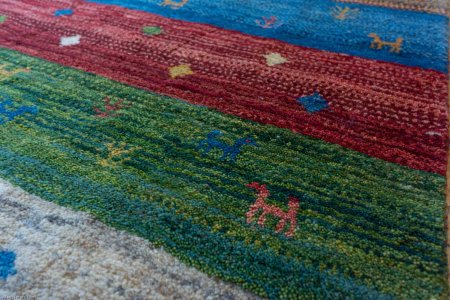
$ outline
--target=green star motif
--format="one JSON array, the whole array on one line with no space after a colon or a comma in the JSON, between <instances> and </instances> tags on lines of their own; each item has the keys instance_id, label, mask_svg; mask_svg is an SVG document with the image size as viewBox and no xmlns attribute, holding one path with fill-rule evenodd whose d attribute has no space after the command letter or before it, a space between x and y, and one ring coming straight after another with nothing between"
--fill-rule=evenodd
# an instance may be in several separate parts
<instances>
[{"instance_id":1,"label":"green star motif","mask_svg":"<svg viewBox=\"0 0 450 300\"><path fill-rule=\"evenodd\" d=\"M149 35L158 35L162 33L163 31L160 27L154 26L146 26L145 28L144 26L142 30L144 34Z\"/></svg>"}]
</instances>

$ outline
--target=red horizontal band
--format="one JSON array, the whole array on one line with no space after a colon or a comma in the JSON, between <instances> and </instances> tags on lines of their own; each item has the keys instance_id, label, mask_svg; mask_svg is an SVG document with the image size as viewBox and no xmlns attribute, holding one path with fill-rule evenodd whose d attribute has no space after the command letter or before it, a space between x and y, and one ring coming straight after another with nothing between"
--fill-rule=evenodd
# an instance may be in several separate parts
<instances>
[{"instance_id":1,"label":"red horizontal band","mask_svg":"<svg viewBox=\"0 0 450 300\"><path fill-rule=\"evenodd\" d=\"M78 2L70 16L54 17L55 10L71 7L49 0L29 0L21 1L5 0L0 3L0 11L8 18L0 27L0 45L65 65L74 67L142 88L176 97L255 121L282 127L347 147L375 157L422 170L444 174L446 167L447 133L447 76L437 71L415 68L290 45L279 41L251 36L206 25L174 20L142 12L117 7ZM328 107L317 112L308 112L296 99L318 93L328 102ZM269 67L265 55L278 53L288 61ZM60 38L79 35L79 43L62 47ZM143 34L144 26L160 27L163 32L153 35ZM189 69L180 68L182 76L170 77L170 67L188 65Z\"/></svg>"}]
</instances>

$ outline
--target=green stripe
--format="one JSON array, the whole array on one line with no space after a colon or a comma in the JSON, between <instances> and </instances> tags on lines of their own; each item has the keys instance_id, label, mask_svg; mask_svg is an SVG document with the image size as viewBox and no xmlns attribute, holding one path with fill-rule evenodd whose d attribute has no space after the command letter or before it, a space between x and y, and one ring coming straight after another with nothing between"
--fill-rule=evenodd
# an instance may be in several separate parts
<instances>
[{"instance_id":1,"label":"green stripe","mask_svg":"<svg viewBox=\"0 0 450 300\"><path fill-rule=\"evenodd\" d=\"M388 295L401 298L424 298L437 297L445 292L445 271L443 213L445 179L439 175L410 169L373 158L329 143L296 134L290 131L247 121L175 99L146 92L96 76L46 62L7 50L0 50L0 62L10 68L29 67L33 71L0 79L1 91L10 94L18 105L38 105L38 115L25 115L0 126L0 145L1 175L30 191L52 201L91 212L106 223L138 234L154 242L160 243L177 256L207 272L238 283L260 294L283 298L288 296L334 298L338 296L377 298ZM255 200L255 192L244 186L253 181L267 184L271 192L270 203L287 209L287 196L293 194L301 199L296 235L290 239L274 232L275 220L271 220L264 229L254 224L246 224L245 213ZM239 137L252 136L260 147L244 147L236 163L221 161L219 150L203 156L196 148L199 141L216 128L224 133L222 140L230 144ZM101 107L105 96L124 99L132 105L119 117L104 120L94 117L94 106ZM127 160L110 167L99 164L107 157L107 144L113 142L139 148L129 154ZM200 246L191 245L194 234ZM252 256L264 258L266 266ZM151 230L163 230L161 234Z\"/></svg>"}]
</instances>

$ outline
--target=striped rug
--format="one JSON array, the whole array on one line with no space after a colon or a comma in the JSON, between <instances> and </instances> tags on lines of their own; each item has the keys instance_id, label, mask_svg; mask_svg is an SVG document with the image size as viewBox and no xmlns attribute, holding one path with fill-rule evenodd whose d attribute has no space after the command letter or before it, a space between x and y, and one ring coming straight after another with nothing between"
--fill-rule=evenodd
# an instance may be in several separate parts
<instances>
[{"instance_id":1,"label":"striped rug","mask_svg":"<svg viewBox=\"0 0 450 300\"><path fill-rule=\"evenodd\" d=\"M273 299L444 299L448 296L445 218L445 195L448 143L448 24L446 1L360 0L221 0L0 0L0 242L0 299L19 297L43 299Z\"/></svg>"}]
</instances>

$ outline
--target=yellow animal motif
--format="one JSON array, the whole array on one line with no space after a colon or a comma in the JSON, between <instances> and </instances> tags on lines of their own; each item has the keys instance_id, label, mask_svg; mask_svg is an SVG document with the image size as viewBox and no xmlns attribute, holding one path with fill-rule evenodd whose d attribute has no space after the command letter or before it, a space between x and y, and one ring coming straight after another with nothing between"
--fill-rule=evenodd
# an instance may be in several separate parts
<instances>
[{"instance_id":1,"label":"yellow animal motif","mask_svg":"<svg viewBox=\"0 0 450 300\"><path fill-rule=\"evenodd\" d=\"M402 37L398 37L395 42L390 42L382 41L380 37L376 34L375 33L371 33L367 36L374 38L370 46L370 48L380 50L385 46L390 47L389 53L390 52L392 52L399 53L401 50L403 39Z\"/></svg>"},{"instance_id":2,"label":"yellow animal motif","mask_svg":"<svg viewBox=\"0 0 450 300\"><path fill-rule=\"evenodd\" d=\"M30 72L30 69L24 68L15 69L10 71L9 71L5 69L6 65L4 64L2 65L0 65L0 81L8 78L22 72L26 72L26 73Z\"/></svg>"},{"instance_id":3,"label":"yellow animal motif","mask_svg":"<svg viewBox=\"0 0 450 300\"><path fill-rule=\"evenodd\" d=\"M352 9L348 7L345 7L337 6L332 9L332 14L334 17L335 18L339 20L351 19L355 18L358 14L359 13L359 9Z\"/></svg>"},{"instance_id":4,"label":"yellow animal motif","mask_svg":"<svg viewBox=\"0 0 450 300\"><path fill-rule=\"evenodd\" d=\"M113 143L109 143L108 145L107 143L108 153L108 157L99 161L99 164L104 167L112 167L122 163L131 159L128 157L124 157L124 155L126 155L136 150L140 149L139 147L135 147L128 149L126 149L127 145L125 143L121 143L117 146ZM119 158L121 159L116 159Z\"/></svg>"},{"instance_id":5,"label":"yellow animal motif","mask_svg":"<svg viewBox=\"0 0 450 300\"><path fill-rule=\"evenodd\" d=\"M182 7L190 0L173 1L175 0L165 0L159 5L164 6L169 6L173 9L177 9Z\"/></svg>"}]
</instances>

